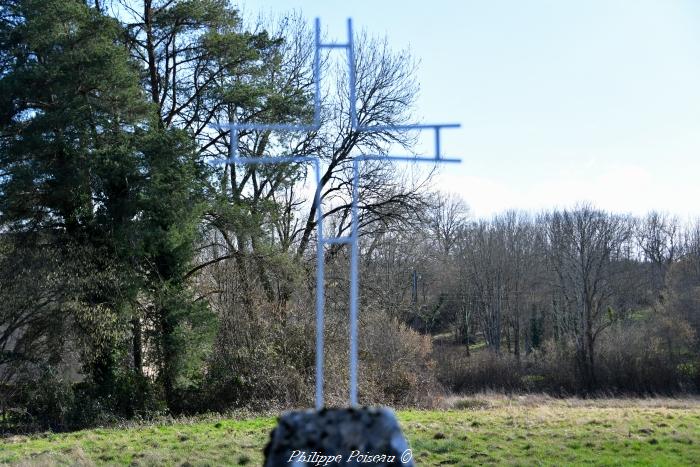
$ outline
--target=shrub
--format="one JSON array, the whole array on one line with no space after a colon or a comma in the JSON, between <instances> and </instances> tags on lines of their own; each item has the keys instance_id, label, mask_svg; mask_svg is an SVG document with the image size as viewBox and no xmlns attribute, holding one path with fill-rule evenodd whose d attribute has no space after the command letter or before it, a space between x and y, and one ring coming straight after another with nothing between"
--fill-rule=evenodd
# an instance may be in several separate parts
<instances>
[{"instance_id":1,"label":"shrub","mask_svg":"<svg viewBox=\"0 0 700 467\"><path fill-rule=\"evenodd\" d=\"M282 320L271 318L274 309L260 306L254 312L246 313L244 317L231 314L220 318L219 332L204 384L203 409L223 411L233 407L270 408L278 407L309 406L312 402L312 380L314 360L313 348L314 338L313 330L302 321L290 316Z\"/></svg>"},{"instance_id":2,"label":"shrub","mask_svg":"<svg viewBox=\"0 0 700 467\"><path fill-rule=\"evenodd\" d=\"M690 327L683 320L670 320L663 316L653 316L648 319L632 323L622 323L611 328L599 338L597 350L598 360L598 382L600 386L614 392L629 392L641 394L653 394L660 393L669 394L693 389L692 376L682 370L689 368L680 349L687 348L691 345L693 336Z\"/></svg>"},{"instance_id":3,"label":"shrub","mask_svg":"<svg viewBox=\"0 0 700 467\"><path fill-rule=\"evenodd\" d=\"M30 430L47 430L60 431L70 428L72 415L76 408L74 394L70 383L63 379L58 369L52 366L47 366L39 372L38 378L29 378L27 374L18 384L23 401L24 412L19 424Z\"/></svg>"},{"instance_id":4,"label":"shrub","mask_svg":"<svg viewBox=\"0 0 700 467\"><path fill-rule=\"evenodd\" d=\"M393 318L388 318L383 311L367 309L362 311L364 316L360 327L361 379L360 394L362 403L373 404L388 404L394 406L432 406L438 397L443 392L435 377L435 363L432 357L432 348L430 336L421 335Z\"/></svg>"},{"instance_id":5,"label":"shrub","mask_svg":"<svg viewBox=\"0 0 700 467\"><path fill-rule=\"evenodd\" d=\"M467 356L465 347L455 347L443 346L437 351L438 369L438 378L441 383L451 390L458 393L471 393L486 390L519 391L523 389L522 379L524 374L517 360L512 355L499 355L493 352L485 350Z\"/></svg>"},{"instance_id":6,"label":"shrub","mask_svg":"<svg viewBox=\"0 0 700 467\"><path fill-rule=\"evenodd\" d=\"M601 333L596 342L595 353L597 391L616 394L670 394L697 390L699 381L697 363L687 351L693 344L694 335L689 325L681 320L671 320L662 315L652 316L642 320L620 322ZM572 341L549 339L539 349L528 354L519 361L509 354L501 355L485 350L473 353L469 358L462 346L442 346L437 353L439 381L454 392L471 393L487 390L514 392L544 392L556 395L565 395L582 391L575 365L575 349Z\"/></svg>"},{"instance_id":7,"label":"shrub","mask_svg":"<svg viewBox=\"0 0 700 467\"><path fill-rule=\"evenodd\" d=\"M202 407L212 410L223 411L232 407L265 408L291 408L314 406L315 356L315 326L310 326L315 320L315 312L306 308L290 306L281 313L278 307L259 303L245 312L230 312L220 318L219 336L211 359L204 389L205 394ZM429 337L422 336L389 317L381 310L363 309L360 319L359 340L359 396L361 404L390 404L396 406L417 405L430 406L440 390L435 378ZM326 317L324 381L325 392L324 397L326 406L345 406L348 402L348 331L347 314L339 311L342 305L329 308Z\"/></svg>"}]
</instances>

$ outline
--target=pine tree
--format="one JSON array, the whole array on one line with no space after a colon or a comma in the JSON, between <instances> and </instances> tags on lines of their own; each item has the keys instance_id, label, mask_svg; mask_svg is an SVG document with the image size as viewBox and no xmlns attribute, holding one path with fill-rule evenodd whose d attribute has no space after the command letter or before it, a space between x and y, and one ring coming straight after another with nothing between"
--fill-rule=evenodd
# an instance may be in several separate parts
<instances>
[{"instance_id":1,"label":"pine tree","mask_svg":"<svg viewBox=\"0 0 700 467\"><path fill-rule=\"evenodd\" d=\"M141 322L151 319L157 358L153 359L168 402L176 401L175 386L187 387L201 368L199 363L212 324L207 308L194 302L183 280L186 269L191 262L203 198L201 184L205 176L197 161L191 137L182 131L162 128L157 110L141 87L139 71L124 45L125 31L115 20L77 0L22 0L2 2L0 13L0 165L3 175L0 181L0 219L7 238L31 248L62 252L60 257L74 262L58 287L74 286L47 313L61 316L60 322L73 323L71 331L84 348L83 357L93 396L111 401L112 409L130 414L135 381L142 381ZM45 280L46 270L37 270L37 280Z\"/></svg>"}]
</instances>

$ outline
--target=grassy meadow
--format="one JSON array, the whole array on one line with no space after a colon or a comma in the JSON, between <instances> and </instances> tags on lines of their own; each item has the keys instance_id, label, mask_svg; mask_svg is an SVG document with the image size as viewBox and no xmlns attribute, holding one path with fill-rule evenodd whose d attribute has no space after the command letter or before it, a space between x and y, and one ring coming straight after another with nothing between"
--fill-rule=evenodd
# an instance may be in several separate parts
<instances>
[{"instance_id":1,"label":"grassy meadow","mask_svg":"<svg viewBox=\"0 0 700 467\"><path fill-rule=\"evenodd\" d=\"M516 397L476 396L447 400L441 410L404 410L397 413L419 466L453 465L457 466L480 465L696 465L700 464L700 399L599 399L595 400L561 399L533 396ZM0 440L0 463L14 465L177 465L183 466L262 465L262 450L275 423L273 416L241 419L209 418L118 428L94 429L62 434L47 433L33 436L14 436Z\"/></svg>"}]
</instances>

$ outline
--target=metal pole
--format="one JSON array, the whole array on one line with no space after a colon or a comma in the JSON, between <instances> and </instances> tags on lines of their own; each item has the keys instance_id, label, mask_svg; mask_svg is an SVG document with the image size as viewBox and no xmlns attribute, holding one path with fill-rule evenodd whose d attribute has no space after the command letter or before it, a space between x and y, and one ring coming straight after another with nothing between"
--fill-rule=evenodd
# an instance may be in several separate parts
<instances>
[{"instance_id":1,"label":"metal pole","mask_svg":"<svg viewBox=\"0 0 700 467\"><path fill-rule=\"evenodd\" d=\"M323 393L324 385L324 309L325 300L324 279L324 250L323 227L323 219L321 198L320 169L320 160L316 159L314 163L316 183L315 203L317 216L317 259L316 296L316 409L319 410L323 408L324 402L324 397Z\"/></svg>"},{"instance_id":2,"label":"metal pole","mask_svg":"<svg viewBox=\"0 0 700 467\"><path fill-rule=\"evenodd\" d=\"M351 278L350 299L350 406L356 406L358 402L357 391L358 346L357 343L357 327L359 284L358 264L359 260L358 215L358 203L359 195L358 191L359 179L359 162L357 157L353 161L353 187L352 212L351 255L350 274Z\"/></svg>"}]
</instances>

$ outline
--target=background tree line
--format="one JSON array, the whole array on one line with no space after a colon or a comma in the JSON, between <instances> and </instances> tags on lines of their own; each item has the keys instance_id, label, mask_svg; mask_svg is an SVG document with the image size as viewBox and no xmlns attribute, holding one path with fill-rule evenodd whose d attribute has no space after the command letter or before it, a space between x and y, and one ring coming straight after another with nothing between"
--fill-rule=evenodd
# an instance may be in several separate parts
<instances>
[{"instance_id":1,"label":"background tree line","mask_svg":"<svg viewBox=\"0 0 700 467\"><path fill-rule=\"evenodd\" d=\"M565 394L606 392L647 394L697 390L698 386L698 334L700 324L698 268L699 224L683 222L671 215L653 212L644 217L608 213L587 204L533 215L511 211L486 220L470 220L464 202L455 196L439 195L429 209L429 221L422 230L425 257L417 261L407 257L403 268L404 290L409 288L408 274L419 272L418 294L399 311L415 328L436 336L439 379L455 391L490 389L539 390ZM403 251L392 245L389 252Z\"/></svg>"},{"instance_id":2,"label":"background tree line","mask_svg":"<svg viewBox=\"0 0 700 467\"><path fill-rule=\"evenodd\" d=\"M323 58L322 128L308 133L241 132L236 141L214 125L230 122L308 122L313 115L313 35L299 15L245 21L227 0L0 0L0 391L0 418L4 430L69 429L126 418L247 408L311 406L314 373L315 213L305 164L266 166L221 164L233 143L247 157L305 153L322 158L321 191L327 235L343 235L349 230L352 156L413 147L414 135L398 132L357 133L349 124L346 68L331 55ZM360 189L361 263L360 398L365 404L430 405L447 389L461 391L497 388L506 390L671 392L698 388L697 299L700 229L656 213L643 220L602 212L586 205L536 216L510 212L487 221L470 219L466 204L454 196L431 192L431 174L376 162L363 164ZM407 122L418 90L411 55L391 49L386 41L361 33L355 41L359 124L390 126ZM347 350L348 252L337 244L326 249L327 359L326 389L331 406L347 400Z\"/></svg>"}]
</instances>

